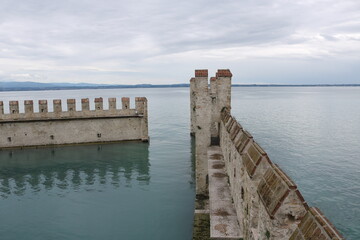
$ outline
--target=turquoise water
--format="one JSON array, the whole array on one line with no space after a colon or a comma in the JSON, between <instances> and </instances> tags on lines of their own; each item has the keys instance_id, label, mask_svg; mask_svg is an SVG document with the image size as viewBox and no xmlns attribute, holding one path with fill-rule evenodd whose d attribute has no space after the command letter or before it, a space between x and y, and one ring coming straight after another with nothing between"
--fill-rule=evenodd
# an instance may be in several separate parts
<instances>
[{"instance_id":1,"label":"turquoise water","mask_svg":"<svg viewBox=\"0 0 360 240\"><path fill-rule=\"evenodd\" d=\"M84 97L123 97L145 96L149 99L150 144L127 142L127 143L54 148L0 151L0 239L187 239L191 239L194 197L193 166L191 156L191 140L189 136L189 89L185 88L167 89L122 89L31 92L0 92L0 99L5 100L69 98L77 97L78 101ZM348 239L360 239L360 109L360 88L319 88L274 88L245 87L233 88L232 112L268 153L271 159L282 167L295 181L310 205L319 207Z\"/></svg>"},{"instance_id":2,"label":"turquoise water","mask_svg":"<svg viewBox=\"0 0 360 240\"><path fill-rule=\"evenodd\" d=\"M346 238L355 240L360 239L360 107L360 87L333 87L254 88L233 88L233 113L246 129L250 131L254 137L268 153L273 162L277 162L296 183L310 206L318 206Z\"/></svg>"},{"instance_id":3,"label":"turquoise water","mask_svg":"<svg viewBox=\"0 0 360 240\"><path fill-rule=\"evenodd\" d=\"M120 239L128 240L149 239L159 240L164 239L191 239L194 202L194 188L191 153L191 144L188 127L189 121L187 114L189 110L188 99L187 89L153 89L144 92L140 89L135 91L122 90L26 92L14 92L0 93L2 99L50 99L60 96L64 99L68 98L126 96L147 96L151 103L149 107L151 143L129 142L116 144L94 145L68 147L4 151L0 151L0 239L28 240L71 239L77 240Z\"/></svg>"}]
</instances>

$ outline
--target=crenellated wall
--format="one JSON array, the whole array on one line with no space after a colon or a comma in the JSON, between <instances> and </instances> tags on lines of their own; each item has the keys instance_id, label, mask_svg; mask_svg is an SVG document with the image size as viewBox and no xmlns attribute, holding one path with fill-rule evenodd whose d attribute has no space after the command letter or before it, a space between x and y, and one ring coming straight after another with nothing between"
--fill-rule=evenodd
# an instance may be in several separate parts
<instances>
[{"instance_id":1,"label":"crenellated wall","mask_svg":"<svg viewBox=\"0 0 360 240\"><path fill-rule=\"evenodd\" d=\"M200 165L199 161L206 161L210 169L208 173L202 169L196 169L196 184L204 185L209 193L209 205L202 205L201 211L195 209L195 223L196 221L196 214L205 212L209 214L210 239L247 239L251 240L270 239L289 239L294 240L317 239L343 239L332 224L328 221L318 209L309 207L296 185L292 180L279 166L272 162L265 151L258 145L249 132L245 130L231 114L230 102L231 84L231 72L227 70L218 70L215 78L210 78L210 88L204 92L210 92L207 104L210 108L207 113L200 112L212 120L209 125L204 125L199 119L198 113L192 119L192 126L200 126L204 132L198 139L198 131L195 127L195 147L201 149L208 148L208 158L204 159L196 153L196 168ZM202 143L203 136L214 137L218 132L219 142L213 141L211 145L219 145L218 147L209 145L209 140ZM193 97L196 112L199 108L197 96L201 90L195 89ZM210 184L203 183L200 178L204 175L211 179ZM224 206L227 190L231 196L232 201L228 201ZM232 218L232 212L235 212L237 221ZM205 237L194 237L194 239L209 239ZM220 174L219 169L223 169L225 174ZM224 186L224 178L228 180ZM213 174L215 169L217 174ZM206 104L203 100L202 105Z\"/></svg>"},{"instance_id":2,"label":"crenellated wall","mask_svg":"<svg viewBox=\"0 0 360 240\"><path fill-rule=\"evenodd\" d=\"M143 97L137 97L135 100L135 109L130 109L130 102L129 98L122 98L122 108L117 110L116 103L116 98L108 98L109 109L103 109L103 98L95 98L95 110L90 110L89 102L89 98L81 99L81 111L76 111L76 99L66 99L67 111L62 111L62 101L58 99L53 100L53 112L48 112L48 100L39 100L38 104L39 108L39 112L34 112L34 104L32 100L24 100L24 113L19 113L19 101L9 101L9 114L4 114L4 104L0 100L0 148L9 148L28 147L48 145L71 144L120 141L129 140L137 140L148 141L148 124L147 99Z\"/></svg>"},{"instance_id":3,"label":"crenellated wall","mask_svg":"<svg viewBox=\"0 0 360 240\"><path fill-rule=\"evenodd\" d=\"M205 197L208 195L207 184L207 174L208 170L207 155L207 149L211 144L213 142L218 142L220 118L220 110L225 107L230 108L231 94L231 79L232 75L229 70L224 69L217 72L216 77L211 78L211 84L209 90L208 79L208 70L195 70L195 78L191 78L190 83L191 135L196 136L196 142L202 144L196 144L196 179L197 183L196 188L196 194Z\"/></svg>"}]
</instances>

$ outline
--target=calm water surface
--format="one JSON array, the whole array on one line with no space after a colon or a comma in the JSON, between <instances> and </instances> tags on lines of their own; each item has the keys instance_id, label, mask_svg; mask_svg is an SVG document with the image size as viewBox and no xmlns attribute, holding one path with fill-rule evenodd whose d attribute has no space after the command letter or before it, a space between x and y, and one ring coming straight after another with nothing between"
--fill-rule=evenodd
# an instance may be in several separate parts
<instances>
[{"instance_id":1,"label":"calm water surface","mask_svg":"<svg viewBox=\"0 0 360 240\"><path fill-rule=\"evenodd\" d=\"M346 238L356 240L360 239L360 104L360 87L325 87L255 88L233 88L233 113L246 129L250 131L256 140L268 153L271 159L281 167L295 182L309 204L320 208Z\"/></svg>"},{"instance_id":2,"label":"calm water surface","mask_svg":"<svg viewBox=\"0 0 360 240\"><path fill-rule=\"evenodd\" d=\"M134 108L134 96L145 96L149 99L150 144L133 142L115 144L96 145L7 151L0 151L0 239L29 240L70 239L75 240L122 239L126 240L153 239L173 239L178 240L191 239L194 202L194 187L191 157L191 143L189 133L189 120L188 89L166 89L92 90L33 92L0 92L1 100L30 99L51 99L59 97L63 99L76 97L80 106L79 100L84 97L130 97Z\"/></svg>"},{"instance_id":3,"label":"calm water surface","mask_svg":"<svg viewBox=\"0 0 360 240\"><path fill-rule=\"evenodd\" d=\"M145 96L149 99L150 144L132 142L115 144L4 151L0 151L0 239L180 239L191 239L194 197L194 187L191 142L189 135L189 88L169 89L130 89L78 90L35 92L1 92L0 97L2 101L32 99L77 98L78 107L82 97L118 97L118 102L123 97ZM282 167L295 181L310 205L319 207L348 239L360 239L360 109L360 88L271 88L250 87L246 88L233 88L232 112L268 153L271 159Z\"/></svg>"}]
</instances>

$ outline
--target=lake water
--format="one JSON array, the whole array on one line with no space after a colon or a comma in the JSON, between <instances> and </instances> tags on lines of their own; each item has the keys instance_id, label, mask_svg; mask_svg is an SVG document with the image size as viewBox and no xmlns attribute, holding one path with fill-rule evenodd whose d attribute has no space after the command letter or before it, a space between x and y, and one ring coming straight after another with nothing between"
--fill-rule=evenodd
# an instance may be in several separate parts
<instances>
[{"instance_id":1,"label":"lake water","mask_svg":"<svg viewBox=\"0 0 360 240\"><path fill-rule=\"evenodd\" d=\"M41 99L76 98L80 107L80 98L115 97L129 96L134 106L134 96L147 96L149 103L149 124L150 144L130 142L115 144L0 151L0 239L128 239L173 239L177 240L191 239L195 189L191 141L189 134L189 88L184 88L162 89L125 89L7 92L0 92L0 99L6 102L10 100ZM270 158L288 173L295 181L310 205L319 207L348 239L360 239L360 109L360 88L329 87L281 88L242 87L232 89L232 113L269 154Z\"/></svg>"}]
</instances>

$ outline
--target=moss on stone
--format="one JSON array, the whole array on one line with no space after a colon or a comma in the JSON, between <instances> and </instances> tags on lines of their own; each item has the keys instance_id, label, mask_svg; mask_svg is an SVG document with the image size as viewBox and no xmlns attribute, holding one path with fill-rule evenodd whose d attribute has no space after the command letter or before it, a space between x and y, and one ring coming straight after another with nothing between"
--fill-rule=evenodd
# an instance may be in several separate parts
<instances>
[{"instance_id":1,"label":"moss on stone","mask_svg":"<svg viewBox=\"0 0 360 240\"><path fill-rule=\"evenodd\" d=\"M209 200L208 196L204 195L196 195L195 205L195 209L198 210L203 210L208 209L209 201Z\"/></svg>"},{"instance_id":2,"label":"moss on stone","mask_svg":"<svg viewBox=\"0 0 360 240\"><path fill-rule=\"evenodd\" d=\"M209 214L205 213L195 213L194 219L193 234L193 240L208 240L210 237L210 218Z\"/></svg>"}]
</instances>

